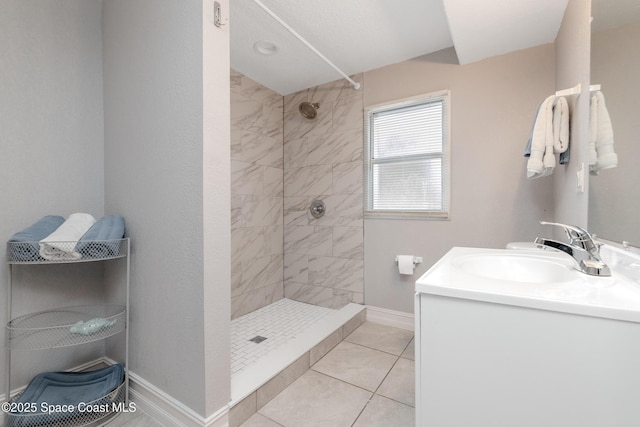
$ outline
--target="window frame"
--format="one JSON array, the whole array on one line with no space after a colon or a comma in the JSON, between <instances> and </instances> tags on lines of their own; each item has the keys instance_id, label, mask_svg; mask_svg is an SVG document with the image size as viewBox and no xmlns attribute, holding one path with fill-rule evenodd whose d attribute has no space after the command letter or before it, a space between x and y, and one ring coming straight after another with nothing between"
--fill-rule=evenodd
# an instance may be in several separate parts
<instances>
[{"instance_id":1,"label":"window frame","mask_svg":"<svg viewBox=\"0 0 640 427\"><path fill-rule=\"evenodd\" d=\"M364 218L417 219L449 220L451 216L451 175L450 171L451 133L450 90L444 90L366 107L364 112L365 128L364 137ZM374 152L372 135L373 127L373 116L377 113L439 101L443 102L443 149L441 155L410 154L405 156L399 156L381 161L372 158ZM441 184L442 190L443 210L382 209L373 209L373 168L375 164L387 163L397 163L435 157L442 158L442 180Z\"/></svg>"}]
</instances>

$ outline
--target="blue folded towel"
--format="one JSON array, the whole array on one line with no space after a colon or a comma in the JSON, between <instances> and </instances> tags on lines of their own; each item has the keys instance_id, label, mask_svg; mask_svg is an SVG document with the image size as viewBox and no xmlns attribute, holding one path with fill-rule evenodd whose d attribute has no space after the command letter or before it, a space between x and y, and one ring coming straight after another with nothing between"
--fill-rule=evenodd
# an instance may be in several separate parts
<instances>
[{"instance_id":1,"label":"blue folded towel","mask_svg":"<svg viewBox=\"0 0 640 427\"><path fill-rule=\"evenodd\" d=\"M29 384L25 390L16 401L16 403L33 404L40 411L44 406L69 405L75 408L81 403L109 404L113 399L108 395L124 382L124 369L122 365L118 364L102 369L86 372L50 372L37 375ZM50 414L28 412L20 413L9 413L8 425L12 427L23 427L39 425L47 425L85 415L77 410ZM21 406L31 408L30 404Z\"/></svg>"},{"instance_id":2,"label":"blue folded towel","mask_svg":"<svg viewBox=\"0 0 640 427\"><path fill-rule=\"evenodd\" d=\"M84 258L108 258L119 254L121 240L124 236L125 230L125 221L122 216L112 215L106 215L96 222L80 239L76 247L76 251L80 253Z\"/></svg>"},{"instance_id":3,"label":"blue folded towel","mask_svg":"<svg viewBox=\"0 0 640 427\"><path fill-rule=\"evenodd\" d=\"M40 248L38 242L52 233L65 221L62 216L49 215L44 217L35 223L23 230L14 234L9 240L8 249L9 261L22 261L26 262L43 260L39 254Z\"/></svg>"}]
</instances>

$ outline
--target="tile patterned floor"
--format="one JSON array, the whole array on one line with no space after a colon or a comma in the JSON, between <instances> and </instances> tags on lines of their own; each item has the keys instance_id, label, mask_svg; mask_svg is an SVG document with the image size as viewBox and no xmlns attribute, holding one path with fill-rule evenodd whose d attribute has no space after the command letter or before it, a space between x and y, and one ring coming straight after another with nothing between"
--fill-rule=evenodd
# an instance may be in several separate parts
<instances>
[{"instance_id":1,"label":"tile patterned floor","mask_svg":"<svg viewBox=\"0 0 640 427\"><path fill-rule=\"evenodd\" d=\"M106 425L106 427L163 427L163 426L141 410L137 410L136 412L123 413L119 415Z\"/></svg>"},{"instance_id":2,"label":"tile patterned floor","mask_svg":"<svg viewBox=\"0 0 640 427\"><path fill-rule=\"evenodd\" d=\"M267 353L294 337L312 323L335 310L303 303L287 299L281 299L275 303L235 319L231 323L231 374L233 375L241 371ZM256 336L268 337L258 346L249 340Z\"/></svg>"},{"instance_id":3,"label":"tile patterned floor","mask_svg":"<svg viewBox=\"0 0 640 427\"><path fill-rule=\"evenodd\" d=\"M304 374L251 417L241 427L302 427L306 426L357 427L396 426L409 427L415 425L413 333L402 329L366 322L322 358Z\"/></svg>"},{"instance_id":4,"label":"tile patterned floor","mask_svg":"<svg viewBox=\"0 0 640 427\"><path fill-rule=\"evenodd\" d=\"M322 358L297 380L268 403L240 427L303 427L307 426L344 427L410 427L415 425L414 392L414 341L412 332L387 326L366 322ZM140 410L134 413L120 414L106 427L162 427L159 423Z\"/></svg>"}]
</instances>

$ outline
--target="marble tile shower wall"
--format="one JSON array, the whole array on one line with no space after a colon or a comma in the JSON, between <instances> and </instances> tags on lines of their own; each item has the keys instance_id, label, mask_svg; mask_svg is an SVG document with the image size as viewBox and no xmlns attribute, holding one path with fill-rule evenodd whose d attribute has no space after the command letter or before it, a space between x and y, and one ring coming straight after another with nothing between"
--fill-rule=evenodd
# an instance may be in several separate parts
<instances>
[{"instance_id":1,"label":"marble tile shower wall","mask_svg":"<svg viewBox=\"0 0 640 427\"><path fill-rule=\"evenodd\" d=\"M232 175L231 194L231 261L231 314L232 319L265 306L282 298L284 293L283 282L284 255L283 218L283 97L275 92L232 70L231 75L231 171Z\"/></svg>"},{"instance_id":2,"label":"marble tile shower wall","mask_svg":"<svg viewBox=\"0 0 640 427\"><path fill-rule=\"evenodd\" d=\"M363 90L355 91L345 81L341 80L285 96L284 102L284 294L287 298L333 308L340 308L350 302L363 303L363 132ZM313 122L303 118L298 111L298 105L304 101L320 103L316 118ZM314 199L324 200L327 209L324 217L315 220L307 210ZM355 75L353 79L362 82L362 75Z\"/></svg>"}]
</instances>

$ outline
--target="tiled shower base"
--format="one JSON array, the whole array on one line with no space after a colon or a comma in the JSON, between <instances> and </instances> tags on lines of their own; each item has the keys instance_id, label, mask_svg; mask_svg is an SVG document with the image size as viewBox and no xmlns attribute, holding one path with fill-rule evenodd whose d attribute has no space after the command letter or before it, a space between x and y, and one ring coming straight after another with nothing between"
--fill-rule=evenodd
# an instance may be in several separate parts
<instances>
[{"instance_id":1,"label":"tiled shower base","mask_svg":"<svg viewBox=\"0 0 640 427\"><path fill-rule=\"evenodd\" d=\"M365 306L351 303L339 310L320 307L287 299L284 299L231 321L231 426L238 425L254 413L305 371L365 320ZM267 338L262 340L251 341L257 337Z\"/></svg>"}]
</instances>

